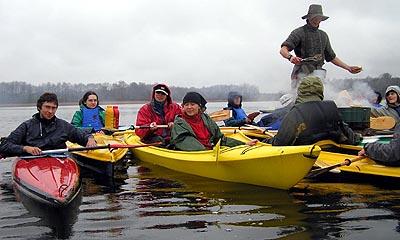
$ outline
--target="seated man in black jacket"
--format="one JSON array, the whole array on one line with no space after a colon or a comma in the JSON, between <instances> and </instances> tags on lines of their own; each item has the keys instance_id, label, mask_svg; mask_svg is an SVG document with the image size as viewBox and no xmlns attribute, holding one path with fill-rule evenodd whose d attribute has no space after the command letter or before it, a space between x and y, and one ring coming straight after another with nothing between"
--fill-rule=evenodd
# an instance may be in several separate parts
<instances>
[{"instance_id":1,"label":"seated man in black jacket","mask_svg":"<svg viewBox=\"0 0 400 240\"><path fill-rule=\"evenodd\" d=\"M360 156L367 156L372 159L375 160L384 165L395 166L400 166L400 125L398 125L395 130L395 134L389 144L379 143L370 143L366 144L362 150L357 154Z\"/></svg>"},{"instance_id":2,"label":"seated man in black jacket","mask_svg":"<svg viewBox=\"0 0 400 240\"><path fill-rule=\"evenodd\" d=\"M58 100L56 94L52 93L43 93L37 101L37 108L39 112L35 114L32 118L24 122L19 126L6 138L2 140L0 147L0 154L4 156L12 156L28 154L35 155L40 155L43 150L66 148L65 141L70 141L88 147L96 146L96 143L92 135L86 133L76 128L66 121L59 119L55 116L58 106Z\"/></svg>"},{"instance_id":3,"label":"seated man in black jacket","mask_svg":"<svg viewBox=\"0 0 400 240\"><path fill-rule=\"evenodd\" d=\"M297 91L297 98L294 106L287 114L282 121L281 126L276 136L270 140L270 144L278 146L299 145L306 145L315 143L321 140L329 139L339 143L356 144L360 141L360 135L356 134L341 120L336 104L332 101L323 101L323 85L320 79L314 76L308 76L303 79Z\"/></svg>"}]
</instances>

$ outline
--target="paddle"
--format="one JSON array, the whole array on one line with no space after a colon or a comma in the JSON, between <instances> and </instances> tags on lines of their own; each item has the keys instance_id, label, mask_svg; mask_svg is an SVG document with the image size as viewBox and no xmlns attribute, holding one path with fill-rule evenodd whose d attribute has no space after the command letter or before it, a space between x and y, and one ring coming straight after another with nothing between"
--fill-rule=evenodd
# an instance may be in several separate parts
<instances>
[{"instance_id":1,"label":"paddle","mask_svg":"<svg viewBox=\"0 0 400 240\"><path fill-rule=\"evenodd\" d=\"M313 170L305 177L309 178L312 178L329 171L336 168L343 166L348 166L352 163L359 161L367 157L363 156L357 156L357 157L350 159L345 159L345 161L341 163L336 164L318 169Z\"/></svg>"},{"instance_id":2,"label":"paddle","mask_svg":"<svg viewBox=\"0 0 400 240\"><path fill-rule=\"evenodd\" d=\"M267 131L267 129L264 129L260 127L248 124L245 124L246 127L252 128L256 130L260 131L264 134L269 136L270 137L274 137L275 135Z\"/></svg>"},{"instance_id":3,"label":"paddle","mask_svg":"<svg viewBox=\"0 0 400 240\"><path fill-rule=\"evenodd\" d=\"M162 143L160 142L155 142L157 143L143 144L134 145L118 144L112 144L102 145L91 147L84 147L68 148L62 149L48 150L42 151L42 154L45 155L57 154L61 154L69 152L85 151L101 149L107 149L126 148L136 148L152 146L160 145Z\"/></svg>"},{"instance_id":4,"label":"paddle","mask_svg":"<svg viewBox=\"0 0 400 240\"><path fill-rule=\"evenodd\" d=\"M389 116L383 116L379 117L371 117L370 120L370 127L371 129L380 130L386 130L394 128L396 124L396 122L394 118Z\"/></svg>"},{"instance_id":5,"label":"paddle","mask_svg":"<svg viewBox=\"0 0 400 240\"><path fill-rule=\"evenodd\" d=\"M232 111L230 110L221 110L214 112L210 114L209 115L212 120L216 122L221 121L227 120L228 119L232 117Z\"/></svg>"}]
</instances>

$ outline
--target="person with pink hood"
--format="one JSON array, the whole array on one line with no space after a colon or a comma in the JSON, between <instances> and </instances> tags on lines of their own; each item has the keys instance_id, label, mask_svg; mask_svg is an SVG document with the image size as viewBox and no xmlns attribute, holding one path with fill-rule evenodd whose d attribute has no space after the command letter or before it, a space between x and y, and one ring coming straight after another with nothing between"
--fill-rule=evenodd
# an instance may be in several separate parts
<instances>
[{"instance_id":1,"label":"person with pink hood","mask_svg":"<svg viewBox=\"0 0 400 240\"><path fill-rule=\"evenodd\" d=\"M167 85L163 84L158 84L153 87L152 92L152 97L151 102L147 103L140 108L137 115L136 124L138 126L150 126L150 128L135 129L135 133L141 138L142 141L147 143L156 142L160 141L164 143L168 143L170 139L170 129L172 128L174 120L176 115L181 114L181 106L175 102L173 102L171 96L171 92ZM168 128L160 128L159 125L168 125Z\"/></svg>"}]
</instances>

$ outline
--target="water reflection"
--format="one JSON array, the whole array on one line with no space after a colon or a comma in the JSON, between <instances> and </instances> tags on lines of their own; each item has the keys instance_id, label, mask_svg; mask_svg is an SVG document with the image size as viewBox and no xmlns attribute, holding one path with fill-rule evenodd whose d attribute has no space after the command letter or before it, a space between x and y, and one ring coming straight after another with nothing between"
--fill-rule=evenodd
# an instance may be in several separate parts
<instances>
[{"instance_id":1,"label":"water reflection","mask_svg":"<svg viewBox=\"0 0 400 240\"><path fill-rule=\"evenodd\" d=\"M306 239L305 227L301 225L299 220L306 217L300 211L302 204L295 203L289 193L285 191L227 182L218 181L180 173L149 164L140 162L137 168L137 174L138 182L135 190L123 192L119 195L128 196L133 194L137 197L139 209L137 214L143 222L154 223L141 226L142 231L152 230L152 236L162 236L170 232L165 230L172 229L176 230L189 229L194 233L199 233L194 238L201 238L205 236L211 239L228 239L240 236L247 236L251 239L263 237L263 239L294 236Z\"/></svg>"},{"instance_id":2,"label":"water reflection","mask_svg":"<svg viewBox=\"0 0 400 240\"><path fill-rule=\"evenodd\" d=\"M399 232L399 224L400 190L385 189L361 182L356 184L343 182L308 182L304 181L294 189L292 195L298 200L306 204L306 208L302 212L307 215L305 222L310 223L307 230L313 234L310 236L314 239L328 239L337 238L352 239L365 238L372 239L385 237L383 239L397 239L400 237Z\"/></svg>"}]
</instances>

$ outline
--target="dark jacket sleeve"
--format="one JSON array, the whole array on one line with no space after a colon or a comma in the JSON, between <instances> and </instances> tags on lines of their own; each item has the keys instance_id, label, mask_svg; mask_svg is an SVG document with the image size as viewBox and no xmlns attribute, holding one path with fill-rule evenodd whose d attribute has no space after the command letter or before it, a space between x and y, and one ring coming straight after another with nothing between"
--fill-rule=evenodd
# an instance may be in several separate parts
<instances>
[{"instance_id":1,"label":"dark jacket sleeve","mask_svg":"<svg viewBox=\"0 0 400 240\"><path fill-rule=\"evenodd\" d=\"M82 146L86 146L87 142L88 142L88 138L92 136L91 134L81 129L75 127L71 124L62 120L65 128L68 134L68 141L75 143L77 143Z\"/></svg>"},{"instance_id":2,"label":"dark jacket sleeve","mask_svg":"<svg viewBox=\"0 0 400 240\"><path fill-rule=\"evenodd\" d=\"M295 111L290 111L284 118L282 121L281 125L276 136L272 138L271 143L272 145L277 146L288 146L293 145L296 140L297 136L301 133L302 129L301 130L302 126L303 125L298 123Z\"/></svg>"},{"instance_id":3,"label":"dark jacket sleeve","mask_svg":"<svg viewBox=\"0 0 400 240\"><path fill-rule=\"evenodd\" d=\"M6 138L3 141L0 148L0 151L2 155L10 156L17 155L21 155L25 152L23 150L24 144L23 146L23 141L26 135L27 129L27 123L25 122L19 126Z\"/></svg>"}]
</instances>

